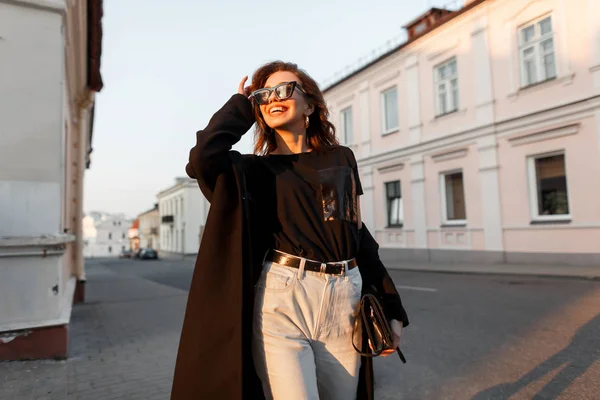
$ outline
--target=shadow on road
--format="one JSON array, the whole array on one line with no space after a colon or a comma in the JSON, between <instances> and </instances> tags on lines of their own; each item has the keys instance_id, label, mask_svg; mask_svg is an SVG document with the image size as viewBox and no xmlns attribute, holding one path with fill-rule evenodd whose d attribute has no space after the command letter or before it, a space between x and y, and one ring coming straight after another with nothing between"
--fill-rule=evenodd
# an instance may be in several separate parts
<instances>
[{"instance_id":1,"label":"shadow on road","mask_svg":"<svg viewBox=\"0 0 600 400\"><path fill-rule=\"evenodd\" d=\"M516 394L527 386L553 371L562 367L561 371L552 379L535 395L532 399L555 399L592 365L600 358L600 352L597 347L600 336L600 313L577 331L569 345L543 362L521 377L518 381L500 384L484 390L475 395L472 400L506 399Z\"/></svg>"}]
</instances>

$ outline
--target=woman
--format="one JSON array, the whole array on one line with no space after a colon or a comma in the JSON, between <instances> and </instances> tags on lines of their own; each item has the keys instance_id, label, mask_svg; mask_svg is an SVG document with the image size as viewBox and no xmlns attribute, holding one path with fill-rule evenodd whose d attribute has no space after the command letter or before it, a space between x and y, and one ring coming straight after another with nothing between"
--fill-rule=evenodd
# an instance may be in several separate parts
<instances>
[{"instance_id":1,"label":"woman","mask_svg":"<svg viewBox=\"0 0 600 400\"><path fill-rule=\"evenodd\" d=\"M323 97L316 82L294 64L277 61L263 66L253 74L251 89L245 86L247 76L242 80L237 93L213 117L205 129L197 133L197 144L191 151L186 171L190 177L197 179L201 190L211 204L191 286L176 366L172 399L272 399L334 399L373 398L371 359L362 359L352 346L352 329L363 285L373 286L383 294L385 308L395 333L395 346L399 343L401 328L409 322L393 283L378 256L378 246L360 219L359 196L362 190L352 150L338 145ZM243 156L230 149L256 121L255 154Z\"/></svg>"}]
</instances>

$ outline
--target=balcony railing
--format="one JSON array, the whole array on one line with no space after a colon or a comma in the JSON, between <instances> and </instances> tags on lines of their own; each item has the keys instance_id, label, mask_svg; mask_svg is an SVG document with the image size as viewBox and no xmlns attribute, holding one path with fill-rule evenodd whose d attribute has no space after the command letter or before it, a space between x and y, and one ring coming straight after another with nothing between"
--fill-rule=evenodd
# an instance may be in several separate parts
<instances>
[{"instance_id":1,"label":"balcony railing","mask_svg":"<svg viewBox=\"0 0 600 400\"><path fill-rule=\"evenodd\" d=\"M161 220L163 224L172 223L174 222L174 216L172 215L164 215Z\"/></svg>"}]
</instances>

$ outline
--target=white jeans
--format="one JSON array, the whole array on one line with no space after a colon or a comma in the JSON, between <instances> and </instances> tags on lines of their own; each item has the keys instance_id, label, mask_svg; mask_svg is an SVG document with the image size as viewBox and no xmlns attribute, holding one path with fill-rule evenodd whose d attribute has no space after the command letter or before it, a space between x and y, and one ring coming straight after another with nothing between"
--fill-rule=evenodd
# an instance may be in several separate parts
<instances>
[{"instance_id":1,"label":"white jeans","mask_svg":"<svg viewBox=\"0 0 600 400\"><path fill-rule=\"evenodd\" d=\"M253 352L255 365L267 399L296 400L316 399L349 400L355 399L361 358L352 345L352 333L354 321L357 315L361 292L362 282L358 267L353 268L342 276L320 273L287 267L270 262L265 262L262 274L256 287L255 310L253 325Z\"/></svg>"}]
</instances>

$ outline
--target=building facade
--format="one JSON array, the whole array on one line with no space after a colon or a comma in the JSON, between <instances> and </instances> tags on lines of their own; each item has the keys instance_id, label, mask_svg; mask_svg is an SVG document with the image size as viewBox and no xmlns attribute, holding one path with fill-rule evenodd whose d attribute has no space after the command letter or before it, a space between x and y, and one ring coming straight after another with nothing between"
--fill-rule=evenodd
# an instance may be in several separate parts
<instances>
[{"instance_id":1,"label":"building facade","mask_svg":"<svg viewBox=\"0 0 600 400\"><path fill-rule=\"evenodd\" d=\"M159 235L160 229L160 218L158 208L158 204L156 204L154 208L143 213L138 216L139 224L139 248L150 248L155 250L158 252L160 249L160 239Z\"/></svg>"},{"instance_id":2,"label":"building facade","mask_svg":"<svg viewBox=\"0 0 600 400\"><path fill-rule=\"evenodd\" d=\"M401 261L513 263L528 262L580 264L599 264L600 260L600 203L594 200L600 186L600 2L593 0L470 0L457 12L434 9L406 26L409 40L323 89L341 141L356 152L365 195L361 198L363 218L376 236L386 259Z\"/></svg>"},{"instance_id":3,"label":"building facade","mask_svg":"<svg viewBox=\"0 0 600 400\"><path fill-rule=\"evenodd\" d=\"M139 231L139 220L135 219L132 224L128 231L129 243L129 247L132 251L136 251L140 248Z\"/></svg>"},{"instance_id":4,"label":"building facade","mask_svg":"<svg viewBox=\"0 0 600 400\"><path fill-rule=\"evenodd\" d=\"M68 330L73 302L83 301L85 277L83 258L82 207L84 171L90 164L95 95L102 87L100 72L102 4L100 0L80 1L64 1L0 0L0 162L0 360L67 357Z\"/></svg>"},{"instance_id":5,"label":"building facade","mask_svg":"<svg viewBox=\"0 0 600 400\"><path fill-rule=\"evenodd\" d=\"M91 258L95 257L97 231L96 226L96 222L94 218L89 215L85 215L82 220L83 247L84 258Z\"/></svg>"},{"instance_id":6,"label":"building facade","mask_svg":"<svg viewBox=\"0 0 600 400\"><path fill-rule=\"evenodd\" d=\"M160 242L161 256L180 256L197 254L199 248L201 236L205 225L209 207L209 203L201 193L196 180L182 177L175 180L175 184L157 195L160 221Z\"/></svg>"},{"instance_id":7,"label":"building facade","mask_svg":"<svg viewBox=\"0 0 600 400\"><path fill-rule=\"evenodd\" d=\"M93 250L93 257L118 257L123 251L130 250L129 231L132 225L133 221L120 217L114 217L110 219L101 221L96 224L96 232L95 247Z\"/></svg>"}]
</instances>

